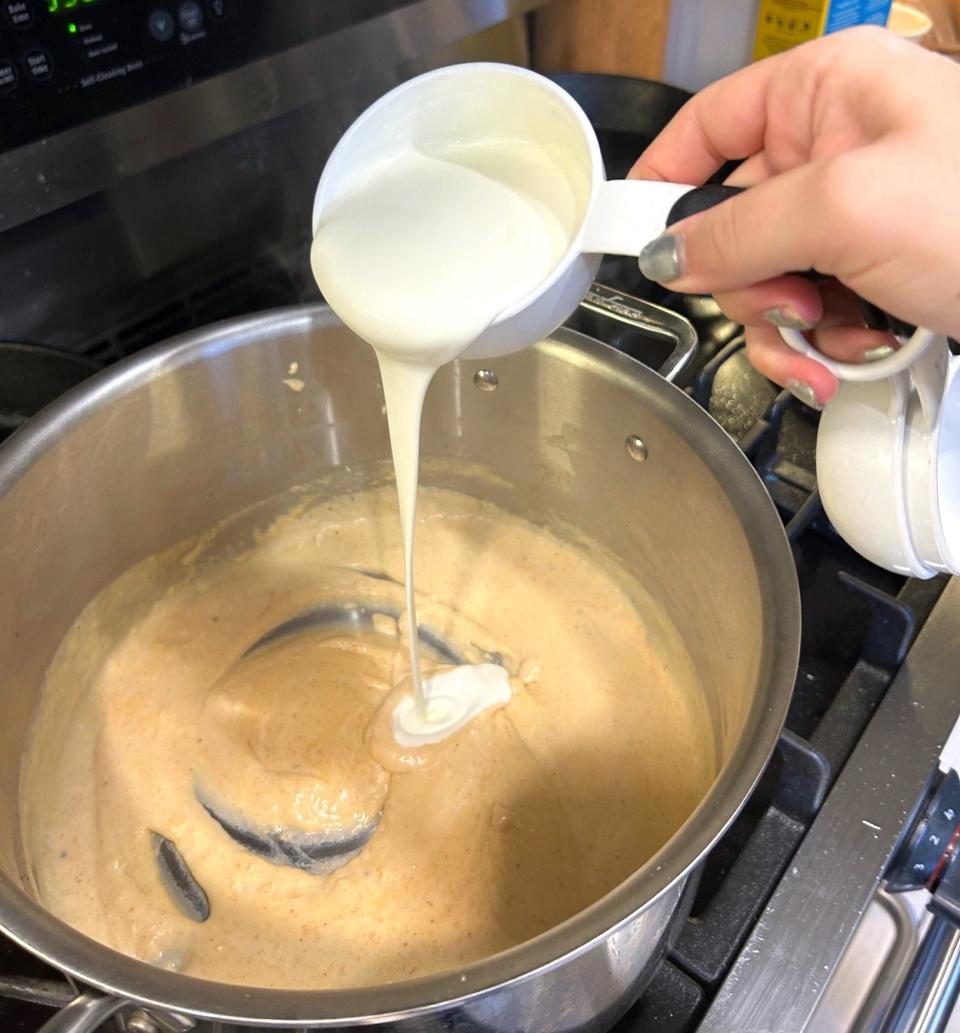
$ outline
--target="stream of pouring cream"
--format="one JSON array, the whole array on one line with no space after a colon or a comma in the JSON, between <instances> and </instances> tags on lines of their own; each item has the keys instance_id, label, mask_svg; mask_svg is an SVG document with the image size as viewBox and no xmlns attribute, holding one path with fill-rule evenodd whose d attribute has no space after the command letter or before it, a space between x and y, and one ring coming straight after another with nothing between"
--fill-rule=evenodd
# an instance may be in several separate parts
<instances>
[{"instance_id":1,"label":"stream of pouring cream","mask_svg":"<svg viewBox=\"0 0 960 1033\"><path fill-rule=\"evenodd\" d=\"M414 588L414 549L421 421L426 392L438 367L465 353L498 314L534 290L554 268L569 244L575 226L576 200L566 175L543 149L525 141L492 140L426 154L409 151L375 168L358 170L356 187L348 183L322 214L311 252L312 271L326 301L349 328L375 348L382 378L396 479L404 548L407 625L415 707L406 709L395 724L399 734L429 742L448 734L449 714L510 700L505 671L500 685L488 675L444 672L423 683Z\"/></svg>"},{"instance_id":2,"label":"stream of pouring cream","mask_svg":"<svg viewBox=\"0 0 960 1033\"><path fill-rule=\"evenodd\" d=\"M409 364L393 358L382 351L377 356L381 374L395 471L404 555L404 569L407 633L416 717L423 721L428 720L427 703L422 674L414 579L414 552L420 440L422 413L427 390L437 368L431 365Z\"/></svg>"}]
</instances>

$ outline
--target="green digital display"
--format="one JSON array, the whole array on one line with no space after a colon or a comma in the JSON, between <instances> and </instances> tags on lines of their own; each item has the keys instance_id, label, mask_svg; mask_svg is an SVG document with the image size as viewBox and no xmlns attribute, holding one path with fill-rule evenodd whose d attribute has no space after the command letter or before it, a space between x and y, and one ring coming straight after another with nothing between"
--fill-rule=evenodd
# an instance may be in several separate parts
<instances>
[{"instance_id":1,"label":"green digital display","mask_svg":"<svg viewBox=\"0 0 960 1033\"><path fill-rule=\"evenodd\" d=\"M80 8L86 8L100 2L100 0L46 0L48 13L53 14L63 14L75 11Z\"/></svg>"}]
</instances>

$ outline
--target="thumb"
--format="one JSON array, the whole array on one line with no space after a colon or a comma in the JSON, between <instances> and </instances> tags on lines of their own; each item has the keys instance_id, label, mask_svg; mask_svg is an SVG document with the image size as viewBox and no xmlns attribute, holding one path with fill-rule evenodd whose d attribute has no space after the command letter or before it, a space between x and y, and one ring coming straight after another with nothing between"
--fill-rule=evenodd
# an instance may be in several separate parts
<instances>
[{"instance_id":1,"label":"thumb","mask_svg":"<svg viewBox=\"0 0 960 1033\"><path fill-rule=\"evenodd\" d=\"M675 290L691 293L712 293L739 290L783 274L816 267L820 272L830 272L833 243L837 237L838 214L828 182L835 177L829 161L807 164L766 180L708 210L680 221L645 247L638 258L641 272L649 279L668 285Z\"/></svg>"}]
</instances>

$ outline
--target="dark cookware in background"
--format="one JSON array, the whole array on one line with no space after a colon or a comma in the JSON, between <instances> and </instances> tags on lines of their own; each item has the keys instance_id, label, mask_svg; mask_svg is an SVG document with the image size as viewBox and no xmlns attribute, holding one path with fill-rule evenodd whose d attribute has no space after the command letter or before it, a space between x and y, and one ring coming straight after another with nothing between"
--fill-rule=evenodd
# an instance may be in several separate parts
<instances>
[{"instance_id":1,"label":"dark cookware in background","mask_svg":"<svg viewBox=\"0 0 960 1033\"><path fill-rule=\"evenodd\" d=\"M596 132L608 180L625 178L638 157L690 97L688 92L662 83L619 76L578 73L563 73L550 76L555 82L573 96L583 109ZM663 289L641 276L635 258L622 256L606 256L597 277L599 282L655 302ZM577 326L586 332L590 328Z\"/></svg>"},{"instance_id":2,"label":"dark cookware in background","mask_svg":"<svg viewBox=\"0 0 960 1033\"><path fill-rule=\"evenodd\" d=\"M596 279L603 284L663 306L685 315L697 327L699 342L697 356L677 380L716 416L729 433L740 435L764 415L778 390L751 367L738 343L742 343L742 328L724 316L712 297L676 294L642 277L635 257L606 256ZM563 73L550 77L578 101L596 130L607 175L611 179L625 177L636 160L692 94L664 83L618 76ZM666 358L667 343L659 354L649 339L640 339L626 326L611 337L610 325L600 325L600 318L580 309L567 324L591 336L610 341L616 347L654 367ZM812 413L791 412L785 432L789 451L811 454L816 436ZM737 165L729 161L709 181L721 183Z\"/></svg>"},{"instance_id":3,"label":"dark cookware in background","mask_svg":"<svg viewBox=\"0 0 960 1033\"><path fill-rule=\"evenodd\" d=\"M560 73L549 77L574 97L583 109L598 135L608 178L624 178L643 148L647 146L692 95L688 92L659 82L618 76L576 73Z\"/></svg>"}]
</instances>

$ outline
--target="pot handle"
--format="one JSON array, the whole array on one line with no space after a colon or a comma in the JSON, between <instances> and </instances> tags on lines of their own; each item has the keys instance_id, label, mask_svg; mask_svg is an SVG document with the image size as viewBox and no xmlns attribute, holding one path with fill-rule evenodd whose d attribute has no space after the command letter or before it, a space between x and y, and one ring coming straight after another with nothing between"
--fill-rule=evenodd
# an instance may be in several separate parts
<instances>
[{"instance_id":1,"label":"pot handle","mask_svg":"<svg viewBox=\"0 0 960 1033\"><path fill-rule=\"evenodd\" d=\"M594 282L579 306L589 312L607 317L650 335L674 342L672 352L657 371L666 381L673 382L695 355L698 341L695 329L687 319L665 308Z\"/></svg>"},{"instance_id":2,"label":"pot handle","mask_svg":"<svg viewBox=\"0 0 960 1033\"><path fill-rule=\"evenodd\" d=\"M123 999L88 991L79 995L42 1026L37 1033L92 1033L100 1027L104 1021L128 1004Z\"/></svg>"}]
</instances>

